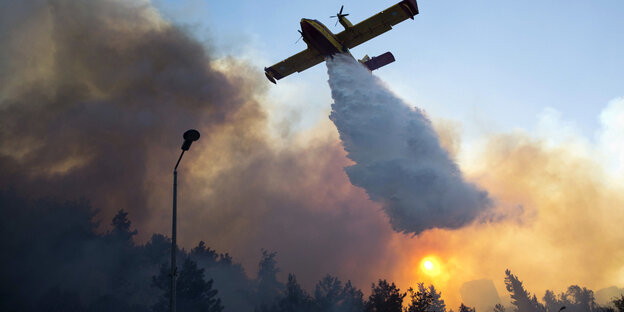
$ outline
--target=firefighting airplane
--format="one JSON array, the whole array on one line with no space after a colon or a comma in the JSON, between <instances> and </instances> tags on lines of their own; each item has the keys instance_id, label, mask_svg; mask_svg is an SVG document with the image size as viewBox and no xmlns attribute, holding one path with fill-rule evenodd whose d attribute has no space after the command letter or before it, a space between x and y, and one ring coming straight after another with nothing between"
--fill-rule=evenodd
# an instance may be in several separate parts
<instances>
[{"instance_id":1,"label":"firefighting airplane","mask_svg":"<svg viewBox=\"0 0 624 312\"><path fill-rule=\"evenodd\" d=\"M324 61L325 57L331 57L337 53L344 53L353 57L348 50L361 44L390 30L395 25L409 18L413 19L415 15L419 13L416 0L404 0L387 9L355 25L346 18L349 14L342 14L344 5L336 16L345 30L337 34L333 34L327 27L317 20L303 18L300 23L301 27L300 33L303 39L308 45L307 49L272 66L265 69L265 75L273 83L295 72L301 72ZM372 71L395 61L394 57L389 51L376 57L371 58L367 56L358 61Z\"/></svg>"}]
</instances>

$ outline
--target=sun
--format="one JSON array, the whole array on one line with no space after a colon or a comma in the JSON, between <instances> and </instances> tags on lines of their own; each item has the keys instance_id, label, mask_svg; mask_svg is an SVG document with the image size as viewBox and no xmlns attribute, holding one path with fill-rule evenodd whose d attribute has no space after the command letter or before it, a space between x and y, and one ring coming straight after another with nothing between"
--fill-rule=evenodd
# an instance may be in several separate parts
<instances>
[{"instance_id":1,"label":"sun","mask_svg":"<svg viewBox=\"0 0 624 312\"><path fill-rule=\"evenodd\" d=\"M420 263L420 268L423 273L430 276L435 276L440 274L441 270L439 261L433 256L427 256L422 259Z\"/></svg>"},{"instance_id":2,"label":"sun","mask_svg":"<svg viewBox=\"0 0 624 312\"><path fill-rule=\"evenodd\" d=\"M430 271L434 269L434 264L430 261L432 260L426 260L425 262L424 260L423 267L426 271Z\"/></svg>"}]
</instances>

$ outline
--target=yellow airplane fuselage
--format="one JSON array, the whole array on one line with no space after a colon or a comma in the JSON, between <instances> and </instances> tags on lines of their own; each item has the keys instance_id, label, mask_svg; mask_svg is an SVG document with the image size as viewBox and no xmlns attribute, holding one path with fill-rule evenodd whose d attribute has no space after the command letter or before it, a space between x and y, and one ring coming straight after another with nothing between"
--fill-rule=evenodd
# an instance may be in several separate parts
<instances>
[{"instance_id":1,"label":"yellow airplane fuselage","mask_svg":"<svg viewBox=\"0 0 624 312\"><path fill-rule=\"evenodd\" d=\"M310 46L316 49L324 56L331 56L337 53L348 53L350 54L348 50L339 40L327 27L317 20L307 19L303 18L300 23L303 40Z\"/></svg>"}]
</instances>

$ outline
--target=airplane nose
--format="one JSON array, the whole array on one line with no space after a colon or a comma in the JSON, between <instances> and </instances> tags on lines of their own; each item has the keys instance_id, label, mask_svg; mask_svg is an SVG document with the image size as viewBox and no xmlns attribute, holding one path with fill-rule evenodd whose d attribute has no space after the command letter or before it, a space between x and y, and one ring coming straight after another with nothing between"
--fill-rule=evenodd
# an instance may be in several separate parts
<instances>
[{"instance_id":1,"label":"airplane nose","mask_svg":"<svg viewBox=\"0 0 624 312\"><path fill-rule=\"evenodd\" d=\"M310 24L308 19L302 19L301 24L300 23L302 32L305 33L309 33L311 29L312 28L313 28Z\"/></svg>"}]
</instances>

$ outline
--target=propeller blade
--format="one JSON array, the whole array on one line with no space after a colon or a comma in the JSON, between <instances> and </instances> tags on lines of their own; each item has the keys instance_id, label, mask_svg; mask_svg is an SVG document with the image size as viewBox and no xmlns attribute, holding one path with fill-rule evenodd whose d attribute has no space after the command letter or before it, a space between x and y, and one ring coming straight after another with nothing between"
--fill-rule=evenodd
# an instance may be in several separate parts
<instances>
[{"instance_id":1,"label":"propeller blade","mask_svg":"<svg viewBox=\"0 0 624 312\"><path fill-rule=\"evenodd\" d=\"M301 35L295 43L296 45L303 37L303 32L300 30L297 31L301 34L299 35Z\"/></svg>"},{"instance_id":2,"label":"propeller blade","mask_svg":"<svg viewBox=\"0 0 624 312\"><path fill-rule=\"evenodd\" d=\"M348 16L350 14L341 14L343 13L344 5L342 5L339 11L336 15L332 16L329 17L332 18L337 18L337 20L335 24L336 27L341 18Z\"/></svg>"}]
</instances>

